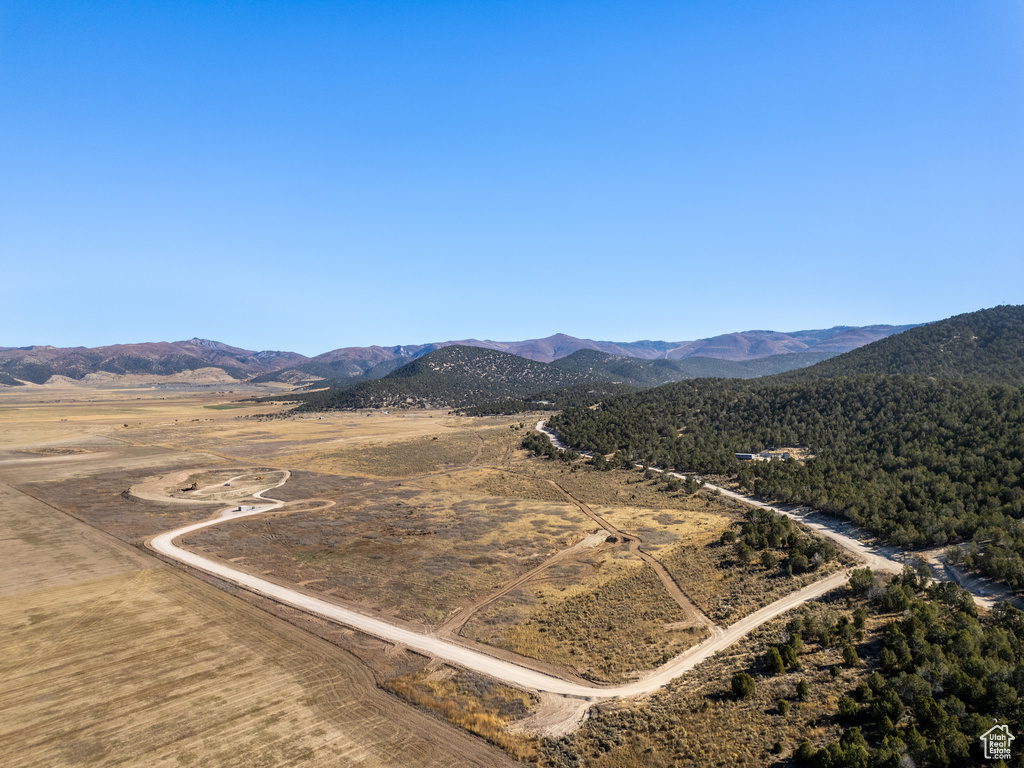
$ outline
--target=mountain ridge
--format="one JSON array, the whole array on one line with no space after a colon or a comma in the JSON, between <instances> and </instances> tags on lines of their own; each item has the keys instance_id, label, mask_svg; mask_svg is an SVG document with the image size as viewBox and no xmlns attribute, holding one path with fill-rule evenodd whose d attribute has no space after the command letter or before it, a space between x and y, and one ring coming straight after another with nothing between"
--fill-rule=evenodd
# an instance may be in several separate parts
<instances>
[{"instance_id":1,"label":"mountain ridge","mask_svg":"<svg viewBox=\"0 0 1024 768\"><path fill-rule=\"evenodd\" d=\"M169 375L207 367L219 368L233 378L258 383L278 382L303 385L326 380L356 380L381 378L410 361L446 347L463 346L500 351L546 364L567 357L584 348L622 357L644 360L681 360L696 356L717 360L741 361L794 353L823 352L837 354L915 326L870 325L861 327L837 326L832 328L789 332L763 331L743 331L692 341L643 340L631 342L594 341L557 333L544 338L510 342L473 339L393 346L341 347L310 358L295 352L268 350L254 351L199 337L173 342L146 342L95 347L58 347L39 345L0 348L0 385L16 385L23 381L42 385L54 375L80 380L90 373Z\"/></svg>"},{"instance_id":2,"label":"mountain ridge","mask_svg":"<svg viewBox=\"0 0 1024 768\"><path fill-rule=\"evenodd\" d=\"M464 408L485 402L525 397L542 390L563 388L593 381L587 374L563 369L499 350L461 345L448 345L420 357L379 379L364 381L348 387L328 389L289 398L302 401L298 411L347 410L403 407Z\"/></svg>"}]
</instances>

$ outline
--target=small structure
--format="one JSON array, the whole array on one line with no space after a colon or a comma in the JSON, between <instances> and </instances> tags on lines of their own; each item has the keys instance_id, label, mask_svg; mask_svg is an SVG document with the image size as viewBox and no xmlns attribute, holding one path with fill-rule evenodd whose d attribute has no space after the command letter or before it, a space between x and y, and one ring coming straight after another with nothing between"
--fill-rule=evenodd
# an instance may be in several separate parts
<instances>
[{"instance_id":1,"label":"small structure","mask_svg":"<svg viewBox=\"0 0 1024 768\"><path fill-rule=\"evenodd\" d=\"M745 461L751 461L756 458L755 454L751 453L736 453L735 456L738 460Z\"/></svg>"}]
</instances>

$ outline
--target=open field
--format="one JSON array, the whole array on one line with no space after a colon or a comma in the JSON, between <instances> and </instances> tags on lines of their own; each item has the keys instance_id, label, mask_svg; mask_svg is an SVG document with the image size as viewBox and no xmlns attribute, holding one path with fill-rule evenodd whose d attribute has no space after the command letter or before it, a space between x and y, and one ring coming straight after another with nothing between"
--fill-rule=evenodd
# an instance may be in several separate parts
<instances>
[{"instance_id":1,"label":"open field","mask_svg":"<svg viewBox=\"0 0 1024 768\"><path fill-rule=\"evenodd\" d=\"M183 544L246 571L421 630L426 628L474 648L488 642L494 655L512 661L521 653L539 670L571 680L630 681L709 635L699 585L710 575L716 584L734 578L754 609L798 583L774 591L757 572L729 576L735 565L725 560L674 566L673 552L698 550L742 518L738 503L711 495L668 492L658 481L631 471L604 472L530 457L520 448L525 424L516 417L473 419L428 412L276 419L251 418L273 406L210 407L232 404L227 397L204 395L77 391L69 398L34 404L23 395L0 403L0 449L0 490L59 517L58 509L88 524L72 526L104 539L103 532L139 549L153 535L206 519L226 505L253 504L252 491L285 483L265 493L266 498L296 503L272 514L226 522L185 537ZM164 611L178 628L191 626L185 597L194 587L197 605L211 603L194 630L207 645L182 645L184 654L213 659L201 672L210 682L223 670L225 691L236 691L233 664L211 649L221 649L240 664L268 664L259 653L291 658L271 636L245 635L245 653L234 651L239 639L215 633L244 619L215 610L284 617L318 654L339 654L372 692L412 724L422 715L372 687L375 682L522 757L531 754L530 738L513 735L508 726L528 715L539 717L552 703L519 696L458 672L440 672L427 659L200 574L169 568L144 555L142 565L118 566L86 559L67 558L95 589L70 578L66 596L55 583L54 604L66 599L70 618L90 603L113 606L100 624L116 626L115 615L129 623L120 630L172 658L175 634L163 637L148 617ZM22 590L53 571L43 559L19 550L47 529L10 519L11 578L10 590ZM329 755L334 732L295 742L291 733L320 734L322 726L284 729L265 751L279 761L292 754ZM313 714L272 709L274 723L313 723L321 695L311 688L295 698L313 707ZM110 656L109 677L132 677L115 670L148 652L130 643ZM282 674L300 677L268 683L289 691L307 673L284 666ZM464 735L486 764L496 764L493 748ZM30 671L40 642L23 642L22 665ZM448 727L429 716L433 740L449 741ZM118 635L112 630L93 639L90 647L104 648ZM573 717L578 707L558 706L554 717ZM77 633L50 623L39 632ZM181 696L185 702L201 694L207 683ZM232 759L219 752L204 765ZM43 686L53 666L38 670Z\"/></svg>"},{"instance_id":2,"label":"open field","mask_svg":"<svg viewBox=\"0 0 1024 768\"><path fill-rule=\"evenodd\" d=\"M705 627L694 626L685 612L666 594L652 570L622 548L618 552L600 552L558 569L549 580L519 588L475 616L463 630L463 634L531 658L560 664L588 679L603 682L616 682L636 677L636 672L657 666L708 636ZM563 586L575 582L576 587Z\"/></svg>"},{"instance_id":3,"label":"open field","mask_svg":"<svg viewBox=\"0 0 1024 768\"><path fill-rule=\"evenodd\" d=\"M372 674L351 654L111 539L12 489L1 487L0 544L5 561L0 586L0 740L4 745L5 766L124 766L276 766L298 761L304 765L441 766L460 764L491 766L507 762L500 753L377 690Z\"/></svg>"},{"instance_id":4,"label":"open field","mask_svg":"<svg viewBox=\"0 0 1024 768\"><path fill-rule=\"evenodd\" d=\"M380 487L353 491L334 500L336 505L328 509L280 515L262 519L232 521L197 533L183 540L186 546L230 560L252 572L269 573L316 591L337 595L366 608L384 611L404 620L439 624L450 614L534 567L537 563L585 536L585 518L569 505L494 498L467 499L445 491L405 483L400 487Z\"/></svg>"}]
</instances>

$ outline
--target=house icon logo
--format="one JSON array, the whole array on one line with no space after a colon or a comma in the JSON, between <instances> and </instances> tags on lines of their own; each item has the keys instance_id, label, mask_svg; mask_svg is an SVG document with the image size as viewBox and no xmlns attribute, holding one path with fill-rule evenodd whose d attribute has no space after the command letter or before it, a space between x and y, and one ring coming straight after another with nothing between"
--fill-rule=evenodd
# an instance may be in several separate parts
<instances>
[{"instance_id":1,"label":"house icon logo","mask_svg":"<svg viewBox=\"0 0 1024 768\"><path fill-rule=\"evenodd\" d=\"M984 749L984 758L992 760L1009 760L1011 756L1011 743L1015 738L1010 732L1008 725L1003 724L994 726L980 736Z\"/></svg>"}]
</instances>

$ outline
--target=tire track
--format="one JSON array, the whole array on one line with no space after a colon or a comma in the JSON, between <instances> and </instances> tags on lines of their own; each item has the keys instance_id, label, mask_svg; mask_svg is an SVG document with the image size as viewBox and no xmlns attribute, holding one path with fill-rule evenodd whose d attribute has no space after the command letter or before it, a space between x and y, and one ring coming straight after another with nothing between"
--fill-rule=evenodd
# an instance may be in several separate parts
<instances>
[{"instance_id":1,"label":"tire track","mask_svg":"<svg viewBox=\"0 0 1024 768\"><path fill-rule=\"evenodd\" d=\"M586 504L577 498L556 482L552 480L545 481L562 493L565 497L591 519L611 534L619 537L629 545L629 551L652 568L668 593L690 619L700 626L706 627L713 634L722 630L692 602L664 566L654 557L640 548L641 540L638 536L621 530L596 513Z\"/></svg>"}]
</instances>

